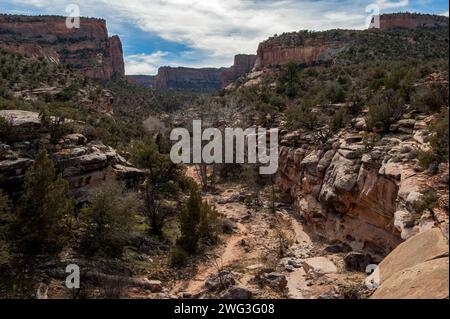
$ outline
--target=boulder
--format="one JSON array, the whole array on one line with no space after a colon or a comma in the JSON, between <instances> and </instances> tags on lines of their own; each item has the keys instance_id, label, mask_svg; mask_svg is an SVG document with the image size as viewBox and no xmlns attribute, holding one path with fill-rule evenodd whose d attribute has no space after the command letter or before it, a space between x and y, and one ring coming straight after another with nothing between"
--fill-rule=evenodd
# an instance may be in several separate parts
<instances>
[{"instance_id":1,"label":"boulder","mask_svg":"<svg viewBox=\"0 0 450 319\"><path fill-rule=\"evenodd\" d=\"M287 285L287 280L285 275L278 273L272 272L270 273L266 273L264 274L264 278L268 285L275 289L282 291Z\"/></svg>"},{"instance_id":2,"label":"boulder","mask_svg":"<svg viewBox=\"0 0 450 319\"><path fill-rule=\"evenodd\" d=\"M344 261L346 269L350 271L354 271L365 272L368 265L372 264L373 260L371 256L369 254L365 254L358 252L351 252L344 256Z\"/></svg>"},{"instance_id":3,"label":"boulder","mask_svg":"<svg viewBox=\"0 0 450 319\"><path fill-rule=\"evenodd\" d=\"M444 299L449 297L449 258L447 257L427 261L416 265L412 267L404 269L392 275L387 279L383 281L381 285L374 293L370 299Z\"/></svg>"},{"instance_id":4,"label":"boulder","mask_svg":"<svg viewBox=\"0 0 450 319\"><path fill-rule=\"evenodd\" d=\"M317 173L317 166L319 162L319 156L318 152L312 152L303 159L300 164L301 168L306 172L311 175L315 176Z\"/></svg>"},{"instance_id":5,"label":"boulder","mask_svg":"<svg viewBox=\"0 0 450 319\"><path fill-rule=\"evenodd\" d=\"M303 267L306 272L312 272L314 273L323 275L324 274L335 273L338 271L334 263L324 257L314 257L306 259L303 263Z\"/></svg>"},{"instance_id":6,"label":"boulder","mask_svg":"<svg viewBox=\"0 0 450 319\"><path fill-rule=\"evenodd\" d=\"M64 142L68 144L77 145L83 145L87 142L87 138L83 135L78 133L73 133L75 134L70 134L63 137Z\"/></svg>"},{"instance_id":7,"label":"boulder","mask_svg":"<svg viewBox=\"0 0 450 319\"><path fill-rule=\"evenodd\" d=\"M400 272L404 269L409 268L424 262L443 257L449 256L449 248L447 239L446 239L439 228L434 228L418 234L396 247L379 265L381 279L382 283L386 281L395 274Z\"/></svg>"},{"instance_id":8,"label":"boulder","mask_svg":"<svg viewBox=\"0 0 450 319\"><path fill-rule=\"evenodd\" d=\"M204 284L205 288L210 291L221 290L227 289L229 287L235 285L236 282L231 273L227 271L222 271L217 274L207 279Z\"/></svg>"},{"instance_id":9,"label":"boulder","mask_svg":"<svg viewBox=\"0 0 450 319\"><path fill-rule=\"evenodd\" d=\"M247 289L242 287L232 286L222 293L220 296L221 299L251 299L252 297L252 292Z\"/></svg>"},{"instance_id":10,"label":"boulder","mask_svg":"<svg viewBox=\"0 0 450 319\"><path fill-rule=\"evenodd\" d=\"M150 280L147 278L143 278L137 281L137 286L139 286L149 290L152 292L156 293L157 292L161 292L163 289L162 282L158 280Z\"/></svg>"}]
</instances>

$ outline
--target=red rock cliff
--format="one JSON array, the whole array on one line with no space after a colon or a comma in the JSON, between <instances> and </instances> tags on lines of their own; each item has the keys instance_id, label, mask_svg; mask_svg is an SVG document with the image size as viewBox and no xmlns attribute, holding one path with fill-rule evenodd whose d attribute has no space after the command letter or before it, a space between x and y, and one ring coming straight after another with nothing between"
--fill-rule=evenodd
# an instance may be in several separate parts
<instances>
[{"instance_id":1,"label":"red rock cliff","mask_svg":"<svg viewBox=\"0 0 450 319\"><path fill-rule=\"evenodd\" d=\"M128 78L130 81L146 87L161 89L168 89L192 91L216 91L221 89L250 71L254 66L256 59L256 55L247 55L243 54L235 56L234 65L229 68L209 68L163 67L159 68L157 76L135 75L129 75Z\"/></svg>"},{"instance_id":2,"label":"red rock cliff","mask_svg":"<svg viewBox=\"0 0 450 319\"><path fill-rule=\"evenodd\" d=\"M37 58L44 57L56 63L66 63L79 70L87 76L101 80L108 80L115 76L124 76L124 67L122 46L118 36L109 38L105 21L100 19L81 18L79 29L67 29L65 17L49 16L38 16L0 15L0 47Z\"/></svg>"},{"instance_id":3,"label":"red rock cliff","mask_svg":"<svg viewBox=\"0 0 450 319\"><path fill-rule=\"evenodd\" d=\"M257 56L253 55L240 54L235 56L233 66L223 71L221 75L222 84L223 88L243 75L247 73L252 70L255 65L256 60Z\"/></svg>"},{"instance_id":4,"label":"red rock cliff","mask_svg":"<svg viewBox=\"0 0 450 319\"><path fill-rule=\"evenodd\" d=\"M346 44L324 38L320 37L309 38L308 34L300 32L301 33L292 33L284 34L281 36L272 38L261 43L258 48L255 67L259 69L273 65L281 65L293 61L299 63L312 64L329 59L333 52L341 48Z\"/></svg>"},{"instance_id":5,"label":"red rock cliff","mask_svg":"<svg viewBox=\"0 0 450 319\"><path fill-rule=\"evenodd\" d=\"M444 16L433 15L427 14L405 13L396 13L394 14L384 14L380 16L379 15L380 27L381 30L389 30L399 28L405 28L409 29L422 27L425 28L448 27L449 23L449 18ZM369 29L376 28L375 24L376 16L369 27Z\"/></svg>"},{"instance_id":6,"label":"red rock cliff","mask_svg":"<svg viewBox=\"0 0 450 319\"><path fill-rule=\"evenodd\" d=\"M158 74L155 79L155 87L161 89L193 90L196 91L206 91L217 90L221 88L221 84L220 75L223 69L213 68L190 68L180 67L176 68L168 67L162 67L158 69Z\"/></svg>"}]
</instances>

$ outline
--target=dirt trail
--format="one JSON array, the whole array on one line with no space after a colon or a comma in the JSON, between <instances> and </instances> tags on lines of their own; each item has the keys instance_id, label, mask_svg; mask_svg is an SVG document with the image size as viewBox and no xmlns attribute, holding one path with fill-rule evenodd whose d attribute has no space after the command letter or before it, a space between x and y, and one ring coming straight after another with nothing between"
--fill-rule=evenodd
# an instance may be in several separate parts
<instances>
[{"instance_id":1,"label":"dirt trail","mask_svg":"<svg viewBox=\"0 0 450 319\"><path fill-rule=\"evenodd\" d=\"M287 213L277 212L276 216L266 209L256 212L248 209L242 201L238 199L241 190L238 185L227 185L230 187L223 187L213 194L207 194L206 198L210 203L215 204L219 212L228 219L235 223L235 230L233 234L221 236L222 244L211 252L214 257L199 265L194 276L188 280L177 282L175 286L171 289L171 293L176 295L180 293L192 296L200 296L205 292L204 284L207 279L218 273L219 269L233 271L238 285L254 290L257 288L250 282L260 268L269 266L276 268L280 259L277 257L279 237L281 236L291 244L296 243L311 245L312 241L299 223ZM272 295L270 291L268 295L263 293L260 297L280 297L278 292ZM298 294L294 298L301 298ZM193 172L189 171L191 177Z\"/></svg>"},{"instance_id":2,"label":"dirt trail","mask_svg":"<svg viewBox=\"0 0 450 319\"><path fill-rule=\"evenodd\" d=\"M194 296L201 294L204 289L204 284L207 279L218 272L218 267L225 268L233 265L233 263L240 259L242 254L236 248L239 242L246 237L240 232L228 237L224 245L224 249L222 248L223 252L221 252L219 258L211 260L207 263L199 265L195 276L186 282L181 282L177 284L173 291L177 293L182 292ZM244 229L243 224L238 228Z\"/></svg>"},{"instance_id":3,"label":"dirt trail","mask_svg":"<svg viewBox=\"0 0 450 319\"><path fill-rule=\"evenodd\" d=\"M234 232L229 235L221 235L221 244L207 252L208 260L199 262L195 272L191 278L176 282L170 291L170 296L213 297L219 297L218 292L208 292L205 287L205 281L217 275L220 270L230 271L237 285L251 291L254 298L291 298L296 299L317 298L321 295L333 295L338 289L338 285L347 280L349 274L343 271L343 253L328 253L323 249L329 245L318 238L311 237L306 227L294 217L295 213L281 208L274 214L270 212L268 199L270 194L261 194L264 206L257 210L250 209L244 204L243 195L246 191L241 185L235 184L218 186L216 192L206 194L205 198L228 220L234 222ZM304 269L303 262L309 258L323 256L334 263L338 269L337 273L322 275L316 275ZM286 277L286 289L279 290L263 285L256 279L263 268ZM196 174L194 169L190 168L187 174L195 178Z\"/></svg>"}]
</instances>

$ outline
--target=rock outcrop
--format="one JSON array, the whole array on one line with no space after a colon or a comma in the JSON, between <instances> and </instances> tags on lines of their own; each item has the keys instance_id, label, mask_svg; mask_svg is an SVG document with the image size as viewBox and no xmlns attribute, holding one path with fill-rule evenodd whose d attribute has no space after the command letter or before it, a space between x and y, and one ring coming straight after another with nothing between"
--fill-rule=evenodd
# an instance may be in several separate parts
<instances>
[{"instance_id":1,"label":"rock outcrop","mask_svg":"<svg viewBox=\"0 0 450 319\"><path fill-rule=\"evenodd\" d=\"M303 35L299 33L289 33L281 36L269 39L261 43L258 48L255 66L258 69L272 66L285 64L292 61L297 63L310 65L330 60L333 55L345 48L346 43L332 40L326 37L309 38L307 32Z\"/></svg>"},{"instance_id":2,"label":"rock outcrop","mask_svg":"<svg viewBox=\"0 0 450 319\"><path fill-rule=\"evenodd\" d=\"M370 276L369 280L375 281L375 275L380 285L371 297L372 299L425 298L437 299L448 298L449 294L449 246L448 241L443 235L440 229L433 228L411 238L405 242L401 244L393 251L380 263L378 271Z\"/></svg>"},{"instance_id":3,"label":"rock outcrop","mask_svg":"<svg viewBox=\"0 0 450 319\"><path fill-rule=\"evenodd\" d=\"M256 55L249 55L241 54L235 56L233 66L225 70L221 73L221 77L222 87L225 87L247 73L252 70L255 65L256 59Z\"/></svg>"},{"instance_id":4,"label":"rock outcrop","mask_svg":"<svg viewBox=\"0 0 450 319\"><path fill-rule=\"evenodd\" d=\"M127 76L129 80L135 83L146 87L167 90L196 91L203 92L218 91L247 73L254 67L256 55L242 55L235 56L234 65L229 68L209 68L163 67L159 68L157 76L137 75L131 75Z\"/></svg>"},{"instance_id":5,"label":"rock outcrop","mask_svg":"<svg viewBox=\"0 0 450 319\"><path fill-rule=\"evenodd\" d=\"M285 33L271 37L259 45L257 53L257 59L255 65L256 70L262 70L268 67L282 65L292 62L300 64L311 65L326 63L347 63L352 60L353 53L348 53L361 49L361 43L366 43L369 41L380 41L379 34L374 34L372 31L363 30L359 31L355 30L331 30L322 32L312 32L304 31ZM397 33L395 29L436 28L448 28L449 22L448 17L435 15L421 14L399 13L401 14L386 14L374 17L372 23L369 27L369 30L373 30L376 26L375 22L380 21L380 28L384 33L385 37L394 43L400 44L406 48L411 45L410 35L403 33ZM414 50L405 49L412 55ZM380 57L383 58L383 53L380 51Z\"/></svg>"},{"instance_id":6,"label":"rock outcrop","mask_svg":"<svg viewBox=\"0 0 450 319\"><path fill-rule=\"evenodd\" d=\"M54 162L57 169L69 183L71 193L75 198L78 204L88 201L93 189L108 179L115 178L123 182L124 186L131 187L135 186L143 179L144 173L134 167L114 149L99 142L88 142L83 135L78 133L66 135L55 145L50 142L49 134L40 122L38 113L34 112L15 110L0 110L0 116L8 120L14 131L14 138L6 143L0 140L0 188L11 194L14 199L20 192L27 168L33 163L34 156L41 147L48 149L50 156Z\"/></svg>"},{"instance_id":7,"label":"rock outcrop","mask_svg":"<svg viewBox=\"0 0 450 319\"><path fill-rule=\"evenodd\" d=\"M427 28L448 27L449 23L449 18L444 16L432 15L428 14L406 13L396 13L392 14L385 14L378 16L373 17L372 21L368 29L378 28L375 22L379 20L379 29L384 30L388 30L402 28L406 29L421 28Z\"/></svg>"},{"instance_id":8,"label":"rock outcrop","mask_svg":"<svg viewBox=\"0 0 450 319\"><path fill-rule=\"evenodd\" d=\"M170 67L160 67L155 78L155 88L164 90L173 89L173 90L210 91L220 90L222 86L220 76L224 69L212 68L190 68L180 67L176 68Z\"/></svg>"},{"instance_id":9,"label":"rock outcrop","mask_svg":"<svg viewBox=\"0 0 450 319\"><path fill-rule=\"evenodd\" d=\"M315 134L303 132L295 132L285 135L281 143L279 158L278 185L283 192L290 194L296 209L313 231L326 238L350 244L354 251L368 253L378 261L403 241L436 225L448 235L448 215L445 210L445 205L435 209L433 214L425 213L418 215L414 210L414 203L421 198L423 191L431 185L438 189L441 182L441 198L445 198L447 187L437 177L433 179L415 169L414 150L426 148L424 141L428 134L425 126L431 119L426 117L421 120L402 119L390 129L396 132L385 136L372 147L367 140L361 124L365 118L356 118L353 122L356 131L345 130L320 147ZM440 167L442 175L448 175L448 166Z\"/></svg>"},{"instance_id":10,"label":"rock outcrop","mask_svg":"<svg viewBox=\"0 0 450 319\"><path fill-rule=\"evenodd\" d=\"M86 18L80 18L80 28L70 29L66 27L66 18L57 16L0 15L0 47L17 53L37 58L45 58L55 63L67 64L74 68L79 70L88 77L101 80L108 80L115 76L124 77L124 66L122 46L118 36L108 37L106 22L100 19Z\"/></svg>"}]
</instances>

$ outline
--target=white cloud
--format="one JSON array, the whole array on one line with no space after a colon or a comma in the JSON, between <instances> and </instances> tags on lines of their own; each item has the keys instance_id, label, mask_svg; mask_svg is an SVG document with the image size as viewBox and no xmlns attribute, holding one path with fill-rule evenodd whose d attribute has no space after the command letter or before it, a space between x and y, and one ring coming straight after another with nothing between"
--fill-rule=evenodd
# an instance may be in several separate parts
<instances>
[{"instance_id":1,"label":"white cloud","mask_svg":"<svg viewBox=\"0 0 450 319\"><path fill-rule=\"evenodd\" d=\"M130 55L125 57L126 69L126 74L143 75L155 74L160 66L165 63L165 57L170 53L166 52L158 51L151 54L144 54Z\"/></svg>"},{"instance_id":2,"label":"white cloud","mask_svg":"<svg viewBox=\"0 0 450 319\"><path fill-rule=\"evenodd\" d=\"M449 11L444 12L440 13L440 15L444 16L449 17Z\"/></svg>"},{"instance_id":3,"label":"white cloud","mask_svg":"<svg viewBox=\"0 0 450 319\"><path fill-rule=\"evenodd\" d=\"M406 7L409 5L409 1L407 0L392 1L384 0L378 0L374 3L381 9L389 9Z\"/></svg>"},{"instance_id":4,"label":"white cloud","mask_svg":"<svg viewBox=\"0 0 450 319\"><path fill-rule=\"evenodd\" d=\"M136 56L126 57L127 72L153 70L155 63L167 62L172 65L178 62L188 60L190 66L197 64L204 66L227 66L232 63L234 55L238 53L255 53L259 42L275 34L303 29L316 30L323 30L337 28L364 28L366 19L369 14L365 12L366 6L373 3L386 10L408 7L409 0L367 0L363 1L349 0L334 1L329 0L218 0L69 0L5 0L18 4L40 7L47 7L51 14L64 14L65 5L78 2L82 16L99 16L107 19L109 28L120 34L126 24L132 24L144 31L155 34L165 40L181 43L192 50L176 57L158 56L158 52L153 53L145 52L147 58Z\"/></svg>"}]
</instances>

